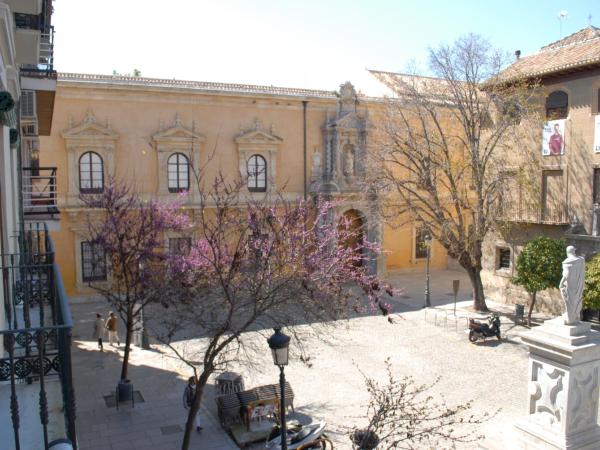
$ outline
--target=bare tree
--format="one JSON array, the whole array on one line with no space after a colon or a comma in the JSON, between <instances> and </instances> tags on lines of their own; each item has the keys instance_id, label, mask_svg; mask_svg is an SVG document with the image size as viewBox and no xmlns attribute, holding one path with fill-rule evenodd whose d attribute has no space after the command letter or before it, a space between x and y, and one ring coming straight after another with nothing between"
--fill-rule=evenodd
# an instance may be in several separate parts
<instances>
[{"instance_id":1,"label":"bare tree","mask_svg":"<svg viewBox=\"0 0 600 450\"><path fill-rule=\"evenodd\" d=\"M197 380L195 397L188 416L182 449L188 448L194 421L210 376L231 361L253 362L245 359L251 345L245 332L269 329L274 326L290 326L298 324L323 325L332 320L348 316L352 311L365 307L367 297L378 311L386 313L388 306L380 300L382 292L393 293L367 271L363 249L339 244L351 241L350 236L357 231L348 224L341 226L332 220L334 204L322 201L289 201L277 194L260 194L259 198L248 193L243 180L228 182L219 175L210 190L200 192L200 208L193 224L197 237L188 254L172 255L161 293L166 310L161 311L156 333L194 373ZM177 344L191 336L202 337L196 350ZM370 254L376 254L377 247L365 241ZM288 328L288 332L297 333L296 329Z\"/></svg>"},{"instance_id":2,"label":"bare tree","mask_svg":"<svg viewBox=\"0 0 600 450\"><path fill-rule=\"evenodd\" d=\"M514 171L523 173L523 168L518 166L512 171L507 170L507 157L522 145L531 145L531 130L541 130L534 125L526 128L518 123L536 119L538 113L530 100L535 94L534 82L508 82L500 75L507 61L503 53L493 49L488 42L479 36L470 34L459 39L452 45L429 50L430 69L437 78L374 72L377 77L395 92L397 97L388 101L381 116L376 122L376 143L370 150L369 181L388 196L383 203L383 214L394 226L413 221L425 228L468 273L473 287L474 307L478 310L487 310L480 273L482 269L482 244L485 236L507 209L501 206Z\"/></svg>"},{"instance_id":3,"label":"bare tree","mask_svg":"<svg viewBox=\"0 0 600 450\"><path fill-rule=\"evenodd\" d=\"M449 407L442 399L435 399L430 392L439 379L430 384L418 384L410 377L395 378L388 358L385 363L387 378L386 383L381 383L363 374L370 399L367 409L368 426L352 431L351 440L360 448L374 448L378 445L387 449L453 448L456 443L476 442L482 437L475 433L475 428L490 418L490 414L475 415L471 413L471 402Z\"/></svg>"}]
</instances>

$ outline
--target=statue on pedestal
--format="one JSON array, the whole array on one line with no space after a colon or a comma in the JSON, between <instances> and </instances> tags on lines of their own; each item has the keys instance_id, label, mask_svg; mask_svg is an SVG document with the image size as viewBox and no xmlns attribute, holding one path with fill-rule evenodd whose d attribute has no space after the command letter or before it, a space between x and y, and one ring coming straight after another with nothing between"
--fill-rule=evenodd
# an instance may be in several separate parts
<instances>
[{"instance_id":1,"label":"statue on pedestal","mask_svg":"<svg viewBox=\"0 0 600 450\"><path fill-rule=\"evenodd\" d=\"M355 175L355 158L353 146L347 144L344 149L344 169L343 171L346 176L350 177Z\"/></svg>"},{"instance_id":2,"label":"statue on pedestal","mask_svg":"<svg viewBox=\"0 0 600 450\"><path fill-rule=\"evenodd\" d=\"M580 317L582 306L582 298L584 286L585 272L585 261L583 257L580 257L575 254L575 247L569 245L566 250L567 258L562 262L563 270L563 276L559 284L559 288L566 306L566 311L563 316L565 325L572 325L576 324L580 321Z\"/></svg>"},{"instance_id":3,"label":"statue on pedestal","mask_svg":"<svg viewBox=\"0 0 600 450\"><path fill-rule=\"evenodd\" d=\"M312 177L316 179L320 178L322 174L321 159L321 154L320 152L316 147L312 155Z\"/></svg>"}]
</instances>

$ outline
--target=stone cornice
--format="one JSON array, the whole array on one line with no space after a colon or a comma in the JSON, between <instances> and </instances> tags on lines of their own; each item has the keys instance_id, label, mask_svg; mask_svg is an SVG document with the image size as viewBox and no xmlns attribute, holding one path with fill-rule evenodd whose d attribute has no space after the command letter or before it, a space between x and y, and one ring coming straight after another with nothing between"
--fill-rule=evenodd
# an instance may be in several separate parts
<instances>
[{"instance_id":1,"label":"stone cornice","mask_svg":"<svg viewBox=\"0 0 600 450\"><path fill-rule=\"evenodd\" d=\"M300 101L305 100L337 101L339 96L333 91L318 90L242 84L208 82L136 77L130 76L65 73L58 73L58 87L96 87L126 90L159 90L169 92L180 92L206 94L212 95L260 98L275 98ZM380 102L382 98L359 96L358 101L363 102Z\"/></svg>"}]
</instances>

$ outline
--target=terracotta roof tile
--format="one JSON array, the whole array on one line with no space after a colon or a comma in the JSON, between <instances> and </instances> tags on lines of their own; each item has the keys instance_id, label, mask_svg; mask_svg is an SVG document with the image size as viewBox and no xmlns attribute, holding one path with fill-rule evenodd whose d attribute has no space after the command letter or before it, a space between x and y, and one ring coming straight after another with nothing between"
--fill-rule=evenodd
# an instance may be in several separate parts
<instances>
[{"instance_id":1,"label":"terracotta roof tile","mask_svg":"<svg viewBox=\"0 0 600 450\"><path fill-rule=\"evenodd\" d=\"M589 26L573 34L542 48L539 52L529 55L520 58L501 73L500 79L509 79L544 76L565 71L596 65L600 65L600 28Z\"/></svg>"}]
</instances>

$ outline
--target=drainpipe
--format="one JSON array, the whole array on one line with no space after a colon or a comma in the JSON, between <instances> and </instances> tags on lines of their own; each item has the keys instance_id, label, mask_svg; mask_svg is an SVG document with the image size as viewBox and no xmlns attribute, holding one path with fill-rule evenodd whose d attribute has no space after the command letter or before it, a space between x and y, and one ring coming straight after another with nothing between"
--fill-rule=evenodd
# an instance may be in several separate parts
<instances>
[{"instance_id":1,"label":"drainpipe","mask_svg":"<svg viewBox=\"0 0 600 450\"><path fill-rule=\"evenodd\" d=\"M307 106L308 100L302 101L303 107L303 197L305 201L307 198Z\"/></svg>"}]
</instances>

